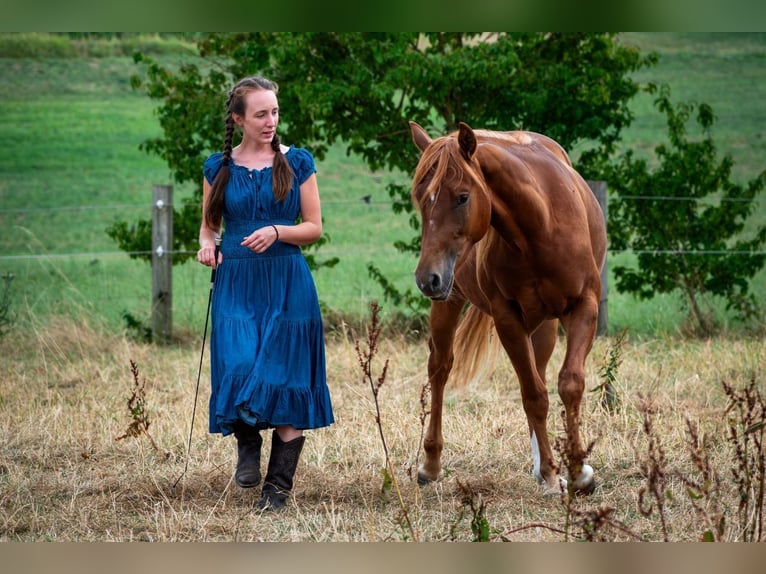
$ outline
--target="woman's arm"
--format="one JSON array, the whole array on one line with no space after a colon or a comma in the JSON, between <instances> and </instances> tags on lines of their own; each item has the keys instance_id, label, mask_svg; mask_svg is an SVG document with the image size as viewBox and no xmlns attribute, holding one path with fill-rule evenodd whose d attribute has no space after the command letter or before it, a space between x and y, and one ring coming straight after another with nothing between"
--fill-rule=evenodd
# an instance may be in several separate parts
<instances>
[{"instance_id":1,"label":"woman's arm","mask_svg":"<svg viewBox=\"0 0 766 574\"><path fill-rule=\"evenodd\" d=\"M199 236L200 249L197 253L197 260L204 265L213 267L216 264L215 259L215 239L220 236L220 229L211 229L206 225L204 215L206 207L210 194L211 186L206 179L203 179L203 196L202 215ZM218 263L222 260L219 254Z\"/></svg>"},{"instance_id":2,"label":"woman's arm","mask_svg":"<svg viewBox=\"0 0 766 574\"><path fill-rule=\"evenodd\" d=\"M322 235L322 223L321 208L316 174L314 173L300 186L301 208L301 222L293 226L277 226L280 240L297 245L306 245L316 242Z\"/></svg>"}]
</instances>

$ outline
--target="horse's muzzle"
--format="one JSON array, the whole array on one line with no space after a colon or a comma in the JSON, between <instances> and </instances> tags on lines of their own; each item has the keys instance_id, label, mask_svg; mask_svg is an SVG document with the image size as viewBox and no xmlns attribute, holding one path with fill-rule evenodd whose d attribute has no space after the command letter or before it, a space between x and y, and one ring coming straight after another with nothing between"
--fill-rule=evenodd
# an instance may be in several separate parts
<instances>
[{"instance_id":1,"label":"horse's muzzle","mask_svg":"<svg viewBox=\"0 0 766 574\"><path fill-rule=\"evenodd\" d=\"M425 249L422 253L414 274L417 287L428 298L439 301L447 299L450 295L453 287L456 257L454 253L449 252L444 254L425 256L429 252Z\"/></svg>"},{"instance_id":2,"label":"horse's muzzle","mask_svg":"<svg viewBox=\"0 0 766 574\"><path fill-rule=\"evenodd\" d=\"M420 291L426 296L433 300L444 300L448 298L452 290L454 275L450 274L446 278L438 273L430 273L426 274L421 278L416 271L416 283Z\"/></svg>"}]
</instances>

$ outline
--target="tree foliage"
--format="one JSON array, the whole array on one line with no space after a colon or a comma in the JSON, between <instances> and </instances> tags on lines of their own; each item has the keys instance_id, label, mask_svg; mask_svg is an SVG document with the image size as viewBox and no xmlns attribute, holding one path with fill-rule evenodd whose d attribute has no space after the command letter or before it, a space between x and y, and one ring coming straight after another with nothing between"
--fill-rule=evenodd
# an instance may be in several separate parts
<instances>
[{"instance_id":1,"label":"tree foliage","mask_svg":"<svg viewBox=\"0 0 766 574\"><path fill-rule=\"evenodd\" d=\"M757 310L755 298L749 292L749 280L763 267L766 257L761 249L766 241L766 225L745 233L747 220L755 208L754 200L766 183L766 170L745 185L737 185L731 181L733 161L728 155L719 160L712 134L715 118L712 108L708 104L688 102L672 105L668 89L662 89L655 100L656 108L667 116L669 143L655 147L656 167L628 152L612 165L607 176L610 192L609 217L610 249L636 251L637 266L619 265L614 267L617 290L648 299L659 293L682 292L701 334L708 335L715 329L714 318L701 304L711 295L725 298L727 309L733 309L745 318ZM693 116L702 134L696 141L689 136L687 128Z\"/></svg>"},{"instance_id":2,"label":"tree foliage","mask_svg":"<svg viewBox=\"0 0 766 574\"><path fill-rule=\"evenodd\" d=\"M177 182L193 182L198 186L194 197L176 214L175 249L196 250L197 226L184 223L189 217L198 222L201 193L201 166L207 154L222 148L224 107L227 90L236 80L247 75L262 74L281 84L282 142L300 142L321 160L331 145L341 141L349 153L361 156L372 170L384 168L410 174L417 163L418 151L410 142L408 120L417 121L433 134L450 132L462 120L479 129L525 129L547 133L568 149L587 141L589 149L581 155L579 167L588 178L612 151L621 131L633 118L627 103L639 89L630 74L657 61L654 55L642 56L637 49L621 45L612 33L501 33L486 35L471 33L214 33L197 43L201 59L172 70L150 58L136 56L146 73L133 84L160 102L157 113L164 135L144 142L144 149L165 159ZM114 225L110 233L126 251L149 251L145 226L123 222ZM394 213L407 214L414 230L419 227L409 199L409 188L391 183L388 188ZM398 244L400 250L417 252L420 238Z\"/></svg>"}]
</instances>

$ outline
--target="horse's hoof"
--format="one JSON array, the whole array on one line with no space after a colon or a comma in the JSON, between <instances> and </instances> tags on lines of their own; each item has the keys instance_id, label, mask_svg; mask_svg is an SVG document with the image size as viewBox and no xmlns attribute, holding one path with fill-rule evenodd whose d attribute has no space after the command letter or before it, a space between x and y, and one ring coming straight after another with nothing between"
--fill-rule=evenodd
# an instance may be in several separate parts
<instances>
[{"instance_id":1,"label":"horse's hoof","mask_svg":"<svg viewBox=\"0 0 766 574\"><path fill-rule=\"evenodd\" d=\"M595 479L592 479L591 481L584 485L580 487L575 487L574 492L575 495L581 495L588 496L592 495L595 491L597 487L597 483Z\"/></svg>"},{"instance_id":2,"label":"horse's hoof","mask_svg":"<svg viewBox=\"0 0 766 574\"><path fill-rule=\"evenodd\" d=\"M592 495L595 491L597 486L595 479L589 483L582 488L576 490L575 493L578 495L584 495L588 496Z\"/></svg>"},{"instance_id":3,"label":"horse's hoof","mask_svg":"<svg viewBox=\"0 0 766 574\"><path fill-rule=\"evenodd\" d=\"M443 477L443 471L440 471L435 478L427 474L421 466L418 470L417 481L418 485L423 486L436 482L440 481Z\"/></svg>"},{"instance_id":4,"label":"horse's hoof","mask_svg":"<svg viewBox=\"0 0 766 574\"><path fill-rule=\"evenodd\" d=\"M567 489L567 480L560 476L555 476L559 480L555 480L553 484L545 481L541 481L541 485L543 489L543 497L548 498L561 496Z\"/></svg>"},{"instance_id":5,"label":"horse's hoof","mask_svg":"<svg viewBox=\"0 0 766 574\"><path fill-rule=\"evenodd\" d=\"M589 465L583 463L580 475L576 479L573 484L575 494L592 495L596 488L596 483L593 468Z\"/></svg>"}]
</instances>

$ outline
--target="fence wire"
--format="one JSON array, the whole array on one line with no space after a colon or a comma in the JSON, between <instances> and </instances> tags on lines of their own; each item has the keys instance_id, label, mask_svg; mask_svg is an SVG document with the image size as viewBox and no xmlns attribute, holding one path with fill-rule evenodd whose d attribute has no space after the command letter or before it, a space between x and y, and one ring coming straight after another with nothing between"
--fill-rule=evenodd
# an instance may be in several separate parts
<instances>
[{"instance_id":1,"label":"fence wire","mask_svg":"<svg viewBox=\"0 0 766 574\"><path fill-rule=\"evenodd\" d=\"M138 204L116 204L44 207L4 208L0 209L0 214L42 214L51 212L144 209L150 211L152 205L145 203ZM14 261L44 259L55 259L93 257L150 256L152 251L126 251L86 252L8 254L0 255L0 261ZM766 254L765 250L695 250L673 249L641 250L630 249L622 250L609 249L609 255L629 253L638 254L667 255L708 255L712 256L729 255L761 255ZM621 195L623 196L609 196L608 200L665 201L687 201L750 202L762 200L762 197L752 198L708 198L669 196ZM375 200L368 197L358 199L336 200L323 200L322 205L330 208L334 205L350 205L362 203L366 205L390 205L390 200ZM365 248L357 245L353 247L356 253L363 252L372 254L385 252L389 253L391 249L369 247ZM318 254L332 256L341 256L344 251L326 245ZM180 255L193 255L196 251L181 250L170 253Z\"/></svg>"}]
</instances>

